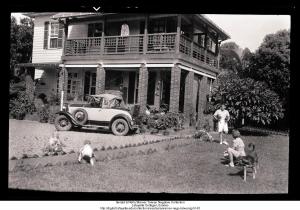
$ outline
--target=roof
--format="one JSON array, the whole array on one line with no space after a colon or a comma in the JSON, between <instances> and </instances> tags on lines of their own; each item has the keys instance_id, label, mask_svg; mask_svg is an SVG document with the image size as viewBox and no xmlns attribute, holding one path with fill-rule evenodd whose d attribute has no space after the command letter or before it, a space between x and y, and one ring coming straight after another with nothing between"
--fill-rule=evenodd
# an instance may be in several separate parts
<instances>
[{"instance_id":1,"label":"roof","mask_svg":"<svg viewBox=\"0 0 300 210\"><path fill-rule=\"evenodd\" d=\"M103 16L108 15L115 14L117 13L108 13L84 12L55 12L41 13L37 13L31 12L33 13L24 13L24 15L33 18L39 16L52 15L51 17L52 19L69 18L83 18L97 16ZM230 36L222 29L214 23L214 22L204 15L200 14L195 15L206 24L215 30L220 36L220 38L222 41L230 38Z\"/></svg>"},{"instance_id":2,"label":"roof","mask_svg":"<svg viewBox=\"0 0 300 210\"><path fill-rule=\"evenodd\" d=\"M68 12L70 13L66 12L65 13L61 12L63 13L58 13L54 14L51 18L53 19L68 18L72 18L77 17L75 18L81 17L83 18L97 16L103 16L112 14L116 14L114 13L95 13L79 12L75 13L77 12Z\"/></svg>"},{"instance_id":3,"label":"roof","mask_svg":"<svg viewBox=\"0 0 300 210\"><path fill-rule=\"evenodd\" d=\"M90 95L90 96L94 97L98 98L96 97L101 97L105 98L109 100L111 100L115 98L120 99L122 99L122 97L116 95L110 94L106 94L108 93L104 94Z\"/></svg>"},{"instance_id":4,"label":"roof","mask_svg":"<svg viewBox=\"0 0 300 210\"><path fill-rule=\"evenodd\" d=\"M222 29L214 23L214 22L204 15L198 14L197 16L204 22L218 32L221 36L221 38L220 36L221 40L224 40L232 38Z\"/></svg>"},{"instance_id":5,"label":"roof","mask_svg":"<svg viewBox=\"0 0 300 210\"><path fill-rule=\"evenodd\" d=\"M40 16L44 16L53 15L57 13L58 12L39 12L41 13L35 12L31 12L27 13L23 13L24 16L29 16L27 17L34 18Z\"/></svg>"}]
</instances>

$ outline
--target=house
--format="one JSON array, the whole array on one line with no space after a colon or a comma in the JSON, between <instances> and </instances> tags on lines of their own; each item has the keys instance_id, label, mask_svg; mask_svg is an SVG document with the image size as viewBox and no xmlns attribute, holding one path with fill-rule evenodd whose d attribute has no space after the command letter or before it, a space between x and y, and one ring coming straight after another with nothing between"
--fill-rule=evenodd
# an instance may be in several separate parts
<instances>
[{"instance_id":1,"label":"house","mask_svg":"<svg viewBox=\"0 0 300 210\"><path fill-rule=\"evenodd\" d=\"M34 30L32 63L18 65L25 67L30 71L42 70L43 74L36 88L36 94L43 94L48 95L52 92L61 95L62 90L64 94L64 100L84 100L86 95L110 92L121 94L127 104L141 104L141 111L145 110L146 104L157 107L163 104L167 104L170 112L183 112L187 116L197 113L201 115L213 83L219 72L219 47L221 42L229 38L224 31L204 16L199 14L128 14L106 13L27 13L26 15L34 19Z\"/></svg>"}]
</instances>

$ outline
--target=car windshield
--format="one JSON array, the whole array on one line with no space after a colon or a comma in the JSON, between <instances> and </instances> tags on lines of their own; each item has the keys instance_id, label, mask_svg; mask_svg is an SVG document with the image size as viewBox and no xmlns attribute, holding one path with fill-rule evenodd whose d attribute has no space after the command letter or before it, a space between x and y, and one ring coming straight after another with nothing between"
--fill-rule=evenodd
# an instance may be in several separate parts
<instances>
[{"instance_id":1,"label":"car windshield","mask_svg":"<svg viewBox=\"0 0 300 210\"><path fill-rule=\"evenodd\" d=\"M90 97L88 101L88 103L92 106L90 107L94 107L101 108L103 98L101 97L102 98L98 98Z\"/></svg>"}]
</instances>

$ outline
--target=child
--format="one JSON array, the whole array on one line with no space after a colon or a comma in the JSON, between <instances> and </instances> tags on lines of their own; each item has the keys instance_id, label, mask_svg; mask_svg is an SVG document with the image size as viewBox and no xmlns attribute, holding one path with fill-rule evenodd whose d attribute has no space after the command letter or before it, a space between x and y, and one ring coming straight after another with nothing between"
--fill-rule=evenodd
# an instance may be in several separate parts
<instances>
[{"instance_id":1,"label":"child","mask_svg":"<svg viewBox=\"0 0 300 210\"><path fill-rule=\"evenodd\" d=\"M78 160L79 164L83 158L85 160L93 166L94 165L96 160L95 161L95 157L93 149L91 146L91 142L89 140L85 140L84 142L84 146L80 149Z\"/></svg>"},{"instance_id":2,"label":"child","mask_svg":"<svg viewBox=\"0 0 300 210\"><path fill-rule=\"evenodd\" d=\"M59 138L58 132L55 131L52 136L51 138L50 136L49 143L49 149L48 149L51 154L58 153L63 151L62 148L62 146L64 146L61 142Z\"/></svg>"},{"instance_id":3,"label":"child","mask_svg":"<svg viewBox=\"0 0 300 210\"><path fill-rule=\"evenodd\" d=\"M234 156L236 158L246 156L244 148L245 146L243 141L240 137L240 132L237 130L233 130L232 135L234 139L233 140L233 146L228 148L227 151L229 157L230 163L226 166L234 167L234 163L233 160Z\"/></svg>"}]
</instances>

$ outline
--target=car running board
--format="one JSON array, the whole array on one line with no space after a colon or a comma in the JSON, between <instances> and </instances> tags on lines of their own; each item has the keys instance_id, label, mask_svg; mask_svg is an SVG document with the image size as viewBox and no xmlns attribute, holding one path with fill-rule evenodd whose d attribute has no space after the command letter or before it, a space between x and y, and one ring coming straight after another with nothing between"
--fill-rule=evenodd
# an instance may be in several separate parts
<instances>
[{"instance_id":1,"label":"car running board","mask_svg":"<svg viewBox=\"0 0 300 210\"><path fill-rule=\"evenodd\" d=\"M91 125L83 125L82 128L96 128L109 129L109 127L107 126Z\"/></svg>"}]
</instances>

